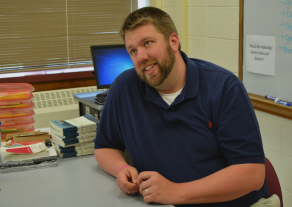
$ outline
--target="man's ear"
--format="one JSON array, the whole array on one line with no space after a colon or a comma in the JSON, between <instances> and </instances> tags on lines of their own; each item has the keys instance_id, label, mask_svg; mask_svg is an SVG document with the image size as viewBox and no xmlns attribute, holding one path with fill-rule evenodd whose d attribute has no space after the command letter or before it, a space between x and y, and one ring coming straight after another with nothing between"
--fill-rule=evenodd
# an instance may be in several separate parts
<instances>
[{"instance_id":1,"label":"man's ear","mask_svg":"<svg viewBox=\"0 0 292 207\"><path fill-rule=\"evenodd\" d=\"M174 53L175 52L179 50L179 38L177 34L173 33L170 35L170 40L169 38L170 42L170 45Z\"/></svg>"}]
</instances>

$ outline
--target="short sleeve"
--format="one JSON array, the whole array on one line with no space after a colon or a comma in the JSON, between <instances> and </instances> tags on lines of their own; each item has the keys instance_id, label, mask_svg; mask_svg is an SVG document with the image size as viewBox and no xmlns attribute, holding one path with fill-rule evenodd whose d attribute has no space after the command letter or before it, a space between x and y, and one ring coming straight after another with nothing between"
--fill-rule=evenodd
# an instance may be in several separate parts
<instances>
[{"instance_id":1,"label":"short sleeve","mask_svg":"<svg viewBox=\"0 0 292 207\"><path fill-rule=\"evenodd\" d=\"M122 136L119 120L119 109L116 98L115 99L116 90L114 84L113 84L110 89L107 96L101 116L101 117L97 131L96 137L94 141L95 143L95 149L104 148L112 148L119 149L124 151L125 149L125 145L123 141Z\"/></svg>"},{"instance_id":2,"label":"short sleeve","mask_svg":"<svg viewBox=\"0 0 292 207\"><path fill-rule=\"evenodd\" d=\"M220 111L218 122L218 126L216 132L219 143L221 150L228 161L229 165L235 164L250 163L264 163L264 155L261 137L259 127L254 110L248 95L243 85L240 81L232 81L232 83L227 83L228 87L224 87L224 93L221 98Z\"/></svg>"}]
</instances>

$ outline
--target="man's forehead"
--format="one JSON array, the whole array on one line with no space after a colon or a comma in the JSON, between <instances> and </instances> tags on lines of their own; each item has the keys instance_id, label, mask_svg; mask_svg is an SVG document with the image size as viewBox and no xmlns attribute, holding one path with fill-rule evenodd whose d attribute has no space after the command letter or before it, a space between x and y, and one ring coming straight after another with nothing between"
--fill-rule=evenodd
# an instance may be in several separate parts
<instances>
[{"instance_id":1,"label":"man's forehead","mask_svg":"<svg viewBox=\"0 0 292 207\"><path fill-rule=\"evenodd\" d=\"M137 27L133 29L129 30L125 32L125 40L126 48L131 47L131 44L134 43L140 43L147 40L148 39L153 39L159 35L160 35L164 36L156 30L156 29L151 22L150 24L144 24Z\"/></svg>"}]
</instances>

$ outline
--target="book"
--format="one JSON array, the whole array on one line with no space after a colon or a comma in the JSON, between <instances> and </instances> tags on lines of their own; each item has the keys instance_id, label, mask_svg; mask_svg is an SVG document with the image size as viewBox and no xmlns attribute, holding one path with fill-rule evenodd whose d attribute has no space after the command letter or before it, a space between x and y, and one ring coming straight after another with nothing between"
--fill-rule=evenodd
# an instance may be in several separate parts
<instances>
[{"instance_id":1,"label":"book","mask_svg":"<svg viewBox=\"0 0 292 207\"><path fill-rule=\"evenodd\" d=\"M52 120L50 122L50 126L56 130L60 131L61 132L75 132L77 131L77 127L70 124L64 121Z\"/></svg>"},{"instance_id":2,"label":"book","mask_svg":"<svg viewBox=\"0 0 292 207\"><path fill-rule=\"evenodd\" d=\"M78 131L75 133L69 133L65 134L61 132L57 131L53 128L51 128L50 133L63 138L65 139L66 138L84 138L96 135L96 131L97 131L96 129L92 130L82 131Z\"/></svg>"},{"instance_id":3,"label":"book","mask_svg":"<svg viewBox=\"0 0 292 207\"><path fill-rule=\"evenodd\" d=\"M90 114L89 114L73 119L68 120L64 120L67 127L69 123L73 126L71 131L67 130L67 131L63 130L62 126L57 127L57 126L51 123L51 129L50 133L52 138L51 140L56 150L59 157L64 158L73 157L92 154L94 153L94 145L93 141L96 136L97 127L99 120L94 117Z\"/></svg>"},{"instance_id":4,"label":"book","mask_svg":"<svg viewBox=\"0 0 292 207\"><path fill-rule=\"evenodd\" d=\"M14 135L24 135L32 133L40 132L40 130L36 130L38 131L32 131L19 133L7 134L6 138L4 139L7 141L13 138Z\"/></svg>"},{"instance_id":5,"label":"book","mask_svg":"<svg viewBox=\"0 0 292 207\"><path fill-rule=\"evenodd\" d=\"M76 130L76 132L62 132L58 131L51 127L50 130L50 134L55 134L59 136L64 138L71 137L75 137L79 136L79 132L78 134Z\"/></svg>"},{"instance_id":6,"label":"book","mask_svg":"<svg viewBox=\"0 0 292 207\"><path fill-rule=\"evenodd\" d=\"M65 142L69 140L80 140L78 141L83 142L82 140L94 139L96 136L96 132L92 133L79 136L74 136L70 137L66 136L68 137L60 136L59 134L51 133L52 139L63 141Z\"/></svg>"},{"instance_id":7,"label":"book","mask_svg":"<svg viewBox=\"0 0 292 207\"><path fill-rule=\"evenodd\" d=\"M45 141L32 141L30 142L17 142L17 144L26 145L28 145L43 142L41 143L45 143ZM14 140L15 139L13 139L9 140L7 143L6 141L6 146L13 146L14 143L15 145ZM48 141L46 142L51 142L49 141Z\"/></svg>"},{"instance_id":8,"label":"book","mask_svg":"<svg viewBox=\"0 0 292 207\"><path fill-rule=\"evenodd\" d=\"M25 145L21 145L15 144L18 146L13 145L12 147L1 147L0 149L2 160L3 162L10 161L14 161L32 158L43 156L48 156L49 154L49 152L47 148L44 143L35 143L37 144Z\"/></svg>"},{"instance_id":9,"label":"book","mask_svg":"<svg viewBox=\"0 0 292 207\"><path fill-rule=\"evenodd\" d=\"M57 152L58 152L58 151L62 153L67 152L79 150L93 149L94 147L94 142L90 141L92 142L80 143L79 145L75 145L68 147L63 147L59 145L56 143L53 144Z\"/></svg>"},{"instance_id":10,"label":"book","mask_svg":"<svg viewBox=\"0 0 292 207\"><path fill-rule=\"evenodd\" d=\"M50 136L48 132L35 132L31 133L22 135L24 134L17 134L13 136L13 139L14 143L25 142L37 141L41 141L50 140Z\"/></svg>"},{"instance_id":11,"label":"book","mask_svg":"<svg viewBox=\"0 0 292 207\"><path fill-rule=\"evenodd\" d=\"M96 123L90 120L83 116L73 119L68 120L64 121L72 125L77 127L79 129L83 129L95 127L96 129Z\"/></svg>"},{"instance_id":12,"label":"book","mask_svg":"<svg viewBox=\"0 0 292 207\"><path fill-rule=\"evenodd\" d=\"M94 154L94 150L91 151L93 152L75 152L61 153L60 152L59 157L63 159L66 158L75 157L89 155Z\"/></svg>"},{"instance_id":13,"label":"book","mask_svg":"<svg viewBox=\"0 0 292 207\"><path fill-rule=\"evenodd\" d=\"M97 124L99 123L99 120L94 117L90 114L86 114L86 115L72 119L66 120L61 120L59 121L55 120L51 120L50 123L51 128L52 128L56 131L67 134L79 131L94 130L98 129L97 128Z\"/></svg>"},{"instance_id":14,"label":"book","mask_svg":"<svg viewBox=\"0 0 292 207\"><path fill-rule=\"evenodd\" d=\"M0 153L2 159L0 159L0 167L7 167L22 164L20 165L30 164L33 162L47 161L52 160L57 160L57 153L54 147L48 147L46 151L43 153L37 154L37 156L25 156L17 157L15 156L11 158L6 158L9 160L3 160L3 158L2 149ZM3 148L2 146L1 148Z\"/></svg>"},{"instance_id":15,"label":"book","mask_svg":"<svg viewBox=\"0 0 292 207\"><path fill-rule=\"evenodd\" d=\"M68 147L63 147L59 145L58 144L53 142L53 145L55 148L59 157L64 158L74 157L78 156L94 154L94 143L92 140L91 142L83 143L76 145L75 145Z\"/></svg>"},{"instance_id":16,"label":"book","mask_svg":"<svg viewBox=\"0 0 292 207\"><path fill-rule=\"evenodd\" d=\"M65 147L78 146L84 143L94 142L93 141L93 139L83 140L81 143L79 140L75 141L71 141L65 142L60 141L53 138L52 137L52 141L53 145L54 143L62 147Z\"/></svg>"}]
</instances>

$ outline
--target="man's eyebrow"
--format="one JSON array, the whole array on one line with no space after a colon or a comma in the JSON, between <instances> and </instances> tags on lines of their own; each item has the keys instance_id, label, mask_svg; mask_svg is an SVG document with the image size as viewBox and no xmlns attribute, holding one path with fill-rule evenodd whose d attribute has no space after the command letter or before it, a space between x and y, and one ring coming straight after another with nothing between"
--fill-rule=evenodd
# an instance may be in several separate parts
<instances>
[{"instance_id":1,"label":"man's eyebrow","mask_svg":"<svg viewBox=\"0 0 292 207\"><path fill-rule=\"evenodd\" d=\"M146 37L145 37L138 42L138 44L140 44L144 42L149 39L152 39L154 37L148 36ZM130 45L128 46L126 46L126 50L128 51L129 50L134 46Z\"/></svg>"},{"instance_id":2,"label":"man's eyebrow","mask_svg":"<svg viewBox=\"0 0 292 207\"><path fill-rule=\"evenodd\" d=\"M131 49L132 47L132 45L128 45L130 46L126 46L126 49L127 51Z\"/></svg>"}]
</instances>

